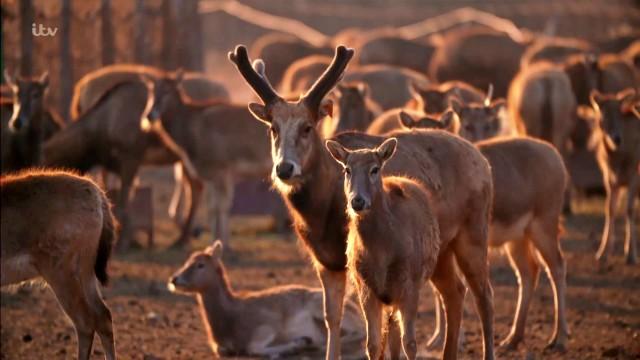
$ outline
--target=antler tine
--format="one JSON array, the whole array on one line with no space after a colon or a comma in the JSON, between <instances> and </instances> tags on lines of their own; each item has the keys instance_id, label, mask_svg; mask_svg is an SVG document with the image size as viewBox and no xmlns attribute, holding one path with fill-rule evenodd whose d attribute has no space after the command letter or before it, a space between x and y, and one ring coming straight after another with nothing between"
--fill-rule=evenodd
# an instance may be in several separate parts
<instances>
[{"instance_id":1,"label":"antler tine","mask_svg":"<svg viewBox=\"0 0 640 360\"><path fill-rule=\"evenodd\" d=\"M265 105L281 99L281 98L273 88L265 76L256 71L250 62L247 50L244 45L238 45L233 52L229 52L228 55L229 60L235 64L238 70L245 80L259 97L261 98Z\"/></svg>"},{"instance_id":2,"label":"antler tine","mask_svg":"<svg viewBox=\"0 0 640 360\"><path fill-rule=\"evenodd\" d=\"M317 109L325 95L338 83L342 76L344 71L354 54L354 50L341 45L336 48L333 60L329 66L325 71L312 86L304 96L304 101L310 109Z\"/></svg>"}]
</instances>

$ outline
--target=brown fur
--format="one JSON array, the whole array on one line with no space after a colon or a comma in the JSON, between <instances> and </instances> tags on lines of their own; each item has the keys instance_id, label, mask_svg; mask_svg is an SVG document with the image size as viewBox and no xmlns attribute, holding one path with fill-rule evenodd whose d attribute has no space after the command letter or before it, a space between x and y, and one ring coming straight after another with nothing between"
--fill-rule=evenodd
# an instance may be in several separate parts
<instances>
[{"instance_id":1,"label":"brown fur","mask_svg":"<svg viewBox=\"0 0 640 360\"><path fill-rule=\"evenodd\" d=\"M384 352L383 326L386 315L391 323L389 327L391 342L391 358L398 358L400 349L395 345L402 328L402 347L408 359L416 359L417 345L415 335L415 324L418 309L420 288L434 273L440 252L440 237L437 221L429 193L421 183L405 177L382 176L380 170L393 155L397 142L393 137L375 149L346 150L338 143L330 141L325 144L330 153L345 169L344 189L349 217L349 230L347 244L348 269L358 292L367 325L367 346L369 359L379 359ZM361 203L355 206L351 205L357 200Z\"/></svg>"},{"instance_id":2,"label":"brown fur","mask_svg":"<svg viewBox=\"0 0 640 360\"><path fill-rule=\"evenodd\" d=\"M41 276L51 287L64 311L74 324L78 339L78 359L89 359L95 331L100 336L107 359L116 359L110 310L103 301L97 281L107 283L107 263L115 236L116 224L110 209L110 205L103 191L89 179L64 171L34 169L1 178L0 186L2 196L1 245L2 286L18 283Z\"/></svg>"},{"instance_id":3,"label":"brown fur","mask_svg":"<svg viewBox=\"0 0 640 360\"><path fill-rule=\"evenodd\" d=\"M266 79L252 68L243 47L239 47L229 55L247 81L264 101L265 105L253 103L249 106L255 117L270 127L275 186L283 197L293 218L296 231L312 255L324 289L325 317L329 333L328 359L335 359L340 352L339 328L345 285L347 220L342 176L340 168L325 149L316 128L318 121L333 112L330 100L317 101L320 96L326 95L339 79L353 53L342 47L337 47L335 60L313 88L299 102L287 102L277 95ZM453 268L453 255L468 281L476 299L483 326L485 359L493 359L493 320L492 291L488 278L486 258L489 215L493 190L489 166L480 153L468 142L441 131L416 131L391 134L398 138L398 151L385 169L387 175L404 174L420 181L432 194L444 246L450 249L438 260L442 276L433 281L443 297L451 314L447 349L452 353L457 347L457 333L464 289ZM347 148L378 147L383 138L357 133L342 133L335 139ZM306 100L308 95L319 96L311 103Z\"/></svg>"},{"instance_id":4,"label":"brown fur","mask_svg":"<svg viewBox=\"0 0 640 360\"><path fill-rule=\"evenodd\" d=\"M470 27L452 30L446 33L432 60L429 73L432 80L439 82L454 80L464 81L480 89L487 89L491 83L495 88L496 97L505 97L511 80L518 71L520 58L528 44L517 42L505 34L481 28Z\"/></svg>"},{"instance_id":5,"label":"brown fur","mask_svg":"<svg viewBox=\"0 0 640 360\"><path fill-rule=\"evenodd\" d=\"M323 125L323 133L326 138L330 137L334 134L345 131L353 130L358 131L364 131L382 111L379 105L370 98L368 86L364 83L360 82L353 82L355 83L338 84L333 93L337 99L338 115L332 119L334 122L326 121Z\"/></svg>"},{"instance_id":6,"label":"brown fur","mask_svg":"<svg viewBox=\"0 0 640 360\"><path fill-rule=\"evenodd\" d=\"M565 312L566 265L559 242L559 224L568 177L562 158L554 148L545 142L523 137L498 138L476 142L477 147L487 159L491 167L495 192L493 201L492 220L489 241L491 247L503 247L506 251L512 266L518 277L519 289L518 304L510 334L500 344L513 350L523 340L528 309L538 278L541 266L545 267L552 283L555 315L554 330L548 346L564 350L568 337L568 329ZM444 326L440 321L432 344L436 347L441 345Z\"/></svg>"},{"instance_id":7,"label":"brown fur","mask_svg":"<svg viewBox=\"0 0 640 360\"><path fill-rule=\"evenodd\" d=\"M286 70L280 83L279 89L281 93L287 96L296 97L304 93L323 72L331 62L331 58L329 56L321 55L310 55L296 60L289 65Z\"/></svg>"},{"instance_id":8,"label":"brown fur","mask_svg":"<svg viewBox=\"0 0 640 360\"><path fill-rule=\"evenodd\" d=\"M537 62L544 61L556 64L563 64L569 56L591 52L595 50L593 46L588 42L580 39L568 38L560 38L552 37L538 40L528 47L522 56L520 63L521 69L531 65Z\"/></svg>"},{"instance_id":9,"label":"brown fur","mask_svg":"<svg viewBox=\"0 0 640 360\"><path fill-rule=\"evenodd\" d=\"M40 164L42 155L41 150L41 144L48 139L55 133L64 127L64 122L56 111L51 107L46 105L45 99L48 93L49 79L46 73L39 77L27 78L19 77L14 81L8 74L4 75L10 85L4 87L2 110L2 145L1 172L15 171Z\"/></svg>"},{"instance_id":10,"label":"brown fur","mask_svg":"<svg viewBox=\"0 0 640 360\"><path fill-rule=\"evenodd\" d=\"M425 88L420 87L412 84L411 88L413 96L412 101L406 106L421 111L428 114L443 113L450 105L451 98L456 98L463 104L476 102L481 103L487 98L487 94L480 90L472 86L461 81L449 81L444 83L436 85L431 85Z\"/></svg>"},{"instance_id":11,"label":"brown fur","mask_svg":"<svg viewBox=\"0 0 640 360\"><path fill-rule=\"evenodd\" d=\"M532 65L522 70L513 81L509 90L509 98L508 98L510 117L513 126L518 129L520 134L527 134L534 137L541 138L551 143L564 155L567 151L567 143L575 125L576 100L572 90L570 79L562 69L547 63Z\"/></svg>"},{"instance_id":12,"label":"brown fur","mask_svg":"<svg viewBox=\"0 0 640 360\"><path fill-rule=\"evenodd\" d=\"M99 99L111 88L123 82L139 81L140 75L144 75L153 80L158 80L172 75L158 68L144 65L132 64L117 64L103 67L85 75L76 83L70 107L71 118L76 119L84 112L88 109L92 108ZM220 84L208 78L203 74L194 72L186 72L184 76L183 86L188 97L197 101L202 101L212 99L219 99L228 100L230 97L226 89Z\"/></svg>"},{"instance_id":13,"label":"brown fur","mask_svg":"<svg viewBox=\"0 0 640 360\"><path fill-rule=\"evenodd\" d=\"M285 355L292 355L302 350L323 349L326 344L326 330L323 324L322 301L322 289L292 285L275 287L258 291L244 292L237 292L232 289L222 259L222 243L218 241L203 251L194 252L185 263L170 279L169 288L174 291L195 294L200 308L200 312L207 331L210 346L215 356L256 356L273 358ZM344 342L351 342L357 346L364 337L364 325L356 304L348 300L345 304L344 322L342 324L342 337Z\"/></svg>"},{"instance_id":14,"label":"brown fur","mask_svg":"<svg viewBox=\"0 0 640 360\"><path fill-rule=\"evenodd\" d=\"M331 55L331 49L327 47L316 47L293 35L278 33L268 33L256 39L251 48L253 57L262 59L269 65L266 71L267 77L275 84L280 84L287 69L294 61L312 55Z\"/></svg>"},{"instance_id":15,"label":"brown fur","mask_svg":"<svg viewBox=\"0 0 640 360\"><path fill-rule=\"evenodd\" d=\"M358 61L360 65L379 64L384 64L411 69L420 73L426 73L435 50L433 45L419 42L402 38L398 36L387 35L385 36L369 37L366 41L358 46L359 52Z\"/></svg>"},{"instance_id":16,"label":"brown fur","mask_svg":"<svg viewBox=\"0 0 640 360\"><path fill-rule=\"evenodd\" d=\"M607 196L605 211L605 225L600 245L596 257L602 263L606 263L613 248L615 232L615 213L621 189L627 187L627 193L625 217L626 227L625 245L624 249L627 263L632 264L637 263L637 225L635 224L637 209L636 201L640 194L640 117L637 111L633 111L632 106L638 107L640 102L637 98L637 91L631 88L616 94L609 94L603 95L595 91L592 96L592 105L596 110L598 126L595 130L593 142L596 148L597 160L602 173Z\"/></svg>"}]
</instances>

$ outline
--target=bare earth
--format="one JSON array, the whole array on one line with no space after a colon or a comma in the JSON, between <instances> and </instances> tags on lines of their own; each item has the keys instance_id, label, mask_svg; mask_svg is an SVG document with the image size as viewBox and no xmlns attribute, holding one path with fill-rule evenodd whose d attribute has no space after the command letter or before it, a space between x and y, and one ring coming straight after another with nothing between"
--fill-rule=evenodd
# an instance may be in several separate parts
<instances>
[{"instance_id":1,"label":"bare earth","mask_svg":"<svg viewBox=\"0 0 640 360\"><path fill-rule=\"evenodd\" d=\"M579 203L578 214L566 219L562 244L568 264L568 322L572 333L567 352L563 354L545 352L544 347L550 335L553 318L553 296L546 276L542 276L530 310L527 325L527 341L516 351L506 352L498 348L496 355L502 359L640 359L640 265L630 266L623 264L622 251L623 223L619 223L618 242L611 266L603 270L598 269L593 257L603 222L602 198ZM155 187L156 238L160 249L133 251L125 255L117 255L109 268L113 283L104 290L105 298L113 313L118 354L123 359L211 359L204 328L195 302L191 297L171 294L166 289L166 281L188 256L188 251L164 250L177 235L177 231L165 214L170 189L166 170L148 170L142 178L142 183L148 183L151 178L160 180L163 185ZM1 299L1 359L62 359L75 358L76 341L73 328L60 309L53 294L47 287L35 284L16 289L3 289ZM232 242L235 253L226 260L234 289L243 290L293 283L320 286L304 252L296 242L268 232L270 220L261 218L236 218L233 222L234 235ZM492 282L494 290L496 340L500 340L507 334L516 304L517 282L505 258L498 250L492 254ZM468 293L464 327L466 332L464 349L460 354L461 359L476 359L481 357L482 349L479 323ZM421 358L437 358L437 354L427 353L424 348L434 328L433 298L429 287L425 286L418 325L418 337ZM205 233L192 245L194 249L204 247L210 242L210 233ZM104 359L99 341L95 339L93 359Z\"/></svg>"}]
</instances>

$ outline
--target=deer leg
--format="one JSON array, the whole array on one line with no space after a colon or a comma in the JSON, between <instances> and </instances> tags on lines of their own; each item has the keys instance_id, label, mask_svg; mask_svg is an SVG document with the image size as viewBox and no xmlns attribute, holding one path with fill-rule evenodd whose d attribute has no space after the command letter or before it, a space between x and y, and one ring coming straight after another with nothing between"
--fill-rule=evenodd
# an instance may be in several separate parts
<instances>
[{"instance_id":1,"label":"deer leg","mask_svg":"<svg viewBox=\"0 0 640 360\"><path fill-rule=\"evenodd\" d=\"M367 351L367 356L369 360L377 360L384 356L382 327L383 309L383 305L375 295L370 292L366 287L359 290L360 302L365 316L367 331L367 337L366 341Z\"/></svg>"},{"instance_id":2,"label":"deer leg","mask_svg":"<svg viewBox=\"0 0 640 360\"><path fill-rule=\"evenodd\" d=\"M441 351L444 344L445 339L446 325L444 321L445 317L444 308L442 302L441 297L436 287L432 285L434 296L435 309L434 307L436 324L434 333L430 339L427 344L427 349L435 351Z\"/></svg>"},{"instance_id":3,"label":"deer leg","mask_svg":"<svg viewBox=\"0 0 640 360\"><path fill-rule=\"evenodd\" d=\"M129 204L133 187L133 184L138 167L139 162L122 163L122 169L120 173L121 182L121 186L118 194L118 198L116 204L116 213L121 226L120 237L117 246L119 251L124 251L128 250L131 244L133 233L129 211Z\"/></svg>"},{"instance_id":4,"label":"deer leg","mask_svg":"<svg viewBox=\"0 0 640 360\"><path fill-rule=\"evenodd\" d=\"M478 312L482 323L483 342L484 360L494 359L494 339L493 320L494 316L493 301L493 291L489 279L489 274L487 254L487 225L478 223L473 226L470 223L467 228L461 229L459 234L453 244L455 256L460 269L464 275L473 294L476 306Z\"/></svg>"},{"instance_id":5,"label":"deer leg","mask_svg":"<svg viewBox=\"0 0 640 360\"><path fill-rule=\"evenodd\" d=\"M182 227L180 236L173 246L176 247L180 247L188 245L191 235L196 213L201 201L203 189L203 184L201 180L193 176L183 168L183 172L187 178L189 186L187 191L185 193L190 200L189 203L189 208L186 220Z\"/></svg>"},{"instance_id":6,"label":"deer leg","mask_svg":"<svg viewBox=\"0 0 640 360\"><path fill-rule=\"evenodd\" d=\"M422 284L415 284L417 285L405 292L403 301L400 302L399 311L401 315L402 325L402 343L405 355L408 360L412 360L416 359L417 353L417 346L415 332L415 322L417 317L420 286ZM457 340L456 342L456 351L457 349Z\"/></svg>"},{"instance_id":7,"label":"deer leg","mask_svg":"<svg viewBox=\"0 0 640 360\"><path fill-rule=\"evenodd\" d=\"M520 239L516 239L506 244L505 247L511 266L516 273L519 287L517 307L510 333L499 345L510 350L516 349L518 345L524 338L526 318L531 299L539 277L540 268L531 247L528 237Z\"/></svg>"},{"instance_id":8,"label":"deer leg","mask_svg":"<svg viewBox=\"0 0 640 360\"><path fill-rule=\"evenodd\" d=\"M185 197L186 185L187 187L183 174L182 163L174 163L174 179L175 183L174 188L168 211L170 218L179 226L183 226L183 217Z\"/></svg>"},{"instance_id":9,"label":"deer leg","mask_svg":"<svg viewBox=\"0 0 640 360\"><path fill-rule=\"evenodd\" d=\"M248 347L248 350L251 355L274 359L293 354L310 347L311 345L311 340L305 337L297 338L282 344L275 345L271 345L276 339L276 333L272 327L268 325L264 325L254 330L252 336L252 340Z\"/></svg>"},{"instance_id":10,"label":"deer leg","mask_svg":"<svg viewBox=\"0 0 640 360\"><path fill-rule=\"evenodd\" d=\"M77 358L80 360L88 360L91 355L95 330L95 318L79 277L81 275L70 269L66 271L55 267L52 267L41 272L44 278L50 286L63 310L71 320L75 327L78 343L78 354Z\"/></svg>"},{"instance_id":11,"label":"deer leg","mask_svg":"<svg viewBox=\"0 0 640 360\"><path fill-rule=\"evenodd\" d=\"M615 213L620 190L619 186L611 184L607 181L608 185L606 187L607 195L605 209L605 224L600 245L596 255L596 258L602 266L607 262L607 257L611 254L615 237Z\"/></svg>"},{"instance_id":12,"label":"deer leg","mask_svg":"<svg viewBox=\"0 0 640 360\"><path fill-rule=\"evenodd\" d=\"M391 360L399 360L401 355L402 347L402 335L399 320L396 313L392 313L389 317L388 328L388 340L390 356Z\"/></svg>"},{"instance_id":13,"label":"deer leg","mask_svg":"<svg viewBox=\"0 0 640 360\"><path fill-rule=\"evenodd\" d=\"M552 217L545 219L535 219L531 226L531 238L535 247L546 266L547 275L551 281L552 288L554 295L554 306L555 310L554 329L551 339L547 347L562 351L566 350L566 344L569 333L566 319L565 306L566 278L566 265L564 257L560 248L558 237L558 216Z\"/></svg>"},{"instance_id":14,"label":"deer leg","mask_svg":"<svg viewBox=\"0 0 640 360\"><path fill-rule=\"evenodd\" d=\"M462 318L463 307L466 288L458 276L456 269L452 252L447 249L445 253L441 253L437 266L431 278L432 285L437 288L442 300L444 306L446 323L445 328L446 334L443 355L443 359L456 359L458 350L458 339Z\"/></svg>"},{"instance_id":15,"label":"deer leg","mask_svg":"<svg viewBox=\"0 0 640 360\"><path fill-rule=\"evenodd\" d=\"M342 315L346 283L346 271L341 271L337 272L326 269L318 265L317 273L322 284L323 292L323 302L325 322L328 330L326 360L340 359L341 351L341 331L340 327Z\"/></svg>"},{"instance_id":16,"label":"deer leg","mask_svg":"<svg viewBox=\"0 0 640 360\"><path fill-rule=\"evenodd\" d=\"M637 197L639 193L639 188L640 176L636 174L632 178L628 186L627 199L625 218L625 223L626 229L624 251L627 264L631 265L637 263L637 227L635 223L637 207L635 205Z\"/></svg>"},{"instance_id":17,"label":"deer leg","mask_svg":"<svg viewBox=\"0 0 640 360\"><path fill-rule=\"evenodd\" d=\"M114 338L111 312L105 303L100 292L96 279L93 277L88 281L86 281L84 286L86 295L88 298L91 309L94 315L95 323L95 329L100 338L105 354L107 360L115 360L116 358L115 343Z\"/></svg>"}]
</instances>

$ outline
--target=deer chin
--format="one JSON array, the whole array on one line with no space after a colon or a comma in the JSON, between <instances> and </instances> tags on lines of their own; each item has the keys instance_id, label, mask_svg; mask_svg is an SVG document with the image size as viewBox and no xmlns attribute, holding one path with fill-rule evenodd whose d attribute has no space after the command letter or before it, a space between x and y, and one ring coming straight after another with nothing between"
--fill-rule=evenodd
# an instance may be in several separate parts
<instances>
[{"instance_id":1,"label":"deer chin","mask_svg":"<svg viewBox=\"0 0 640 360\"><path fill-rule=\"evenodd\" d=\"M288 194L288 193L297 191L301 188L304 182L302 175L297 175L285 180L279 178L274 174L272 174L272 182L275 188L280 192L284 194Z\"/></svg>"}]
</instances>

